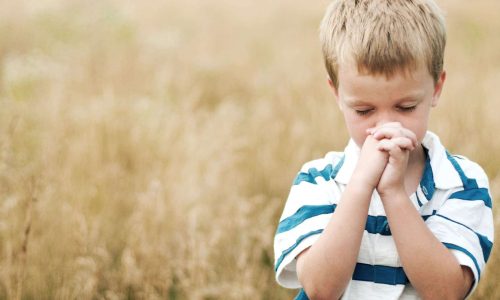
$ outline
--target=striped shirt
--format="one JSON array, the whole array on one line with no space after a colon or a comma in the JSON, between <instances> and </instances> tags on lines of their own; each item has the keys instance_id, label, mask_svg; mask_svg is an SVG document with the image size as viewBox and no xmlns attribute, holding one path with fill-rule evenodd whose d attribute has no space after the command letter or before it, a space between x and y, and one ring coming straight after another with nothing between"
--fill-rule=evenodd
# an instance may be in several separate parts
<instances>
[{"instance_id":1,"label":"striped shirt","mask_svg":"<svg viewBox=\"0 0 500 300\"><path fill-rule=\"evenodd\" d=\"M492 206L487 176L479 165L462 156L452 155L447 152L435 134L428 131L422 142L426 153L426 160L423 175L415 193L411 194L410 199L431 231L454 255L460 264L469 267L473 272L475 281L471 290L475 289L492 249L494 233ZM314 243L327 225L355 168L360 152L359 147L351 140L343 152L330 152L323 158L306 163L297 176L293 184L276 232L274 242L276 279L280 285L289 288L301 288L296 271L296 256ZM382 203L378 194L375 190L372 196L359 253L353 275L341 299L420 299L406 276L401 264ZM297 298L308 299L302 289Z\"/></svg>"}]
</instances>

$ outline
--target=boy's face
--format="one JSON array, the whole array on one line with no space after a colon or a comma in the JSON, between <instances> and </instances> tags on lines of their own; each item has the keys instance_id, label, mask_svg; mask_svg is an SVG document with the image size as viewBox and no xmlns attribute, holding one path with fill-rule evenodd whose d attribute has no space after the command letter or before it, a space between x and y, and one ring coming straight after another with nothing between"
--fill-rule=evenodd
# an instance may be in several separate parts
<instances>
[{"instance_id":1,"label":"boy's face","mask_svg":"<svg viewBox=\"0 0 500 300\"><path fill-rule=\"evenodd\" d=\"M436 106L438 101L445 78L445 71L441 74L440 78L436 84L425 67L420 67L410 72L396 72L392 77L388 78L383 75L360 74L355 66L346 65L339 68L338 80L339 84L337 89L332 86L337 97L338 104L344 116L349 134L360 148L367 136L367 128L377 127L389 122L399 122L404 127L414 132L420 143L424 137L427 129L430 108Z\"/></svg>"}]
</instances>

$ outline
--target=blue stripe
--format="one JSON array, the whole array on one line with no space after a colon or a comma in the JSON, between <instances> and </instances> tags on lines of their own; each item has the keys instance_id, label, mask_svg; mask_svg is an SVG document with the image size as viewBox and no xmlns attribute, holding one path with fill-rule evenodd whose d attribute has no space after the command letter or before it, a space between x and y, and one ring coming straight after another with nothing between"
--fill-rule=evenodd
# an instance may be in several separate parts
<instances>
[{"instance_id":1,"label":"blue stripe","mask_svg":"<svg viewBox=\"0 0 500 300\"><path fill-rule=\"evenodd\" d=\"M409 281L402 267L393 267L378 265L372 265L360 263L357 263L354 269L352 279L354 280L372 282L380 284L395 285L404 285L410 282ZM302 288L294 299L295 300L309 300L309 298Z\"/></svg>"},{"instance_id":2,"label":"blue stripe","mask_svg":"<svg viewBox=\"0 0 500 300\"><path fill-rule=\"evenodd\" d=\"M316 184L316 181L309 175L311 174L301 172L301 173L298 174L293 183L293 185L297 185L304 181L307 182L314 184Z\"/></svg>"},{"instance_id":3,"label":"blue stripe","mask_svg":"<svg viewBox=\"0 0 500 300\"><path fill-rule=\"evenodd\" d=\"M296 227L306 220L319 215L333 213L338 205L334 204L332 205L304 206L298 209L296 213L292 216L288 217L280 222L277 229L276 234L279 234L290 230ZM373 234L379 234L385 236L392 236L388 221L386 216L376 216L368 215L367 220L365 225L365 229L368 233ZM421 215L424 221L428 219L431 215ZM437 212L434 210L433 215Z\"/></svg>"},{"instance_id":4,"label":"blue stripe","mask_svg":"<svg viewBox=\"0 0 500 300\"><path fill-rule=\"evenodd\" d=\"M442 218L443 218L449 221L462 226L473 232L478 237L483 254L484 262L485 260L486 263L489 258L492 248L493 244L487 237L476 232L472 229L464 224L461 223L447 217L440 214L435 215Z\"/></svg>"},{"instance_id":5,"label":"blue stripe","mask_svg":"<svg viewBox=\"0 0 500 300\"><path fill-rule=\"evenodd\" d=\"M424 222L430 217L434 215L436 215L437 210L433 210L431 215L422 215L422 217L424 221Z\"/></svg>"},{"instance_id":6,"label":"blue stripe","mask_svg":"<svg viewBox=\"0 0 500 300\"><path fill-rule=\"evenodd\" d=\"M296 211L293 215L283 220L279 223L278 228L276 234L278 234L292 229L299 225L307 219L320 215L333 213L336 207L335 203L334 205L309 205L303 206Z\"/></svg>"},{"instance_id":7,"label":"blue stripe","mask_svg":"<svg viewBox=\"0 0 500 300\"><path fill-rule=\"evenodd\" d=\"M418 195L417 191L415 194L417 202L420 208L421 206L422 208L423 204L420 200L418 196Z\"/></svg>"},{"instance_id":8,"label":"blue stripe","mask_svg":"<svg viewBox=\"0 0 500 300\"><path fill-rule=\"evenodd\" d=\"M302 207L293 215L283 220L279 225L276 234L282 233L294 228L307 219L324 213L333 213L337 205L325 205L323 206L306 206ZM391 234L390 228L386 216L372 216L368 215L367 221L364 229L369 233L374 234L380 234L386 236L390 236ZM292 246L282 252L276 263L275 269L276 271L285 257L292 251L306 238L312 235L321 233L324 229L320 229L300 236ZM421 216L425 220L431 216ZM434 210L433 215L436 214Z\"/></svg>"},{"instance_id":9,"label":"blue stripe","mask_svg":"<svg viewBox=\"0 0 500 300\"><path fill-rule=\"evenodd\" d=\"M425 166L421 181L420 182L421 189L427 199L428 200L432 199L433 196L435 191L435 185L432 168L431 165L430 157L428 153L428 148L427 150L424 146L424 152L426 156ZM419 203L420 205L420 200Z\"/></svg>"},{"instance_id":10,"label":"blue stripe","mask_svg":"<svg viewBox=\"0 0 500 300\"><path fill-rule=\"evenodd\" d=\"M478 281L480 278L480 276L481 274L479 265L475 257L469 251L462 247L458 246L454 244L448 243L443 243L443 245L449 249L452 249L460 251L467 255L473 262L476 268L478 276Z\"/></svg>"},{"instance_id":11,"label":"blue stripe","mask_svg":"<svg viewBox=\"0 0 500 300\"><path fill-rule=\"evenodd\" d=\"M346 155L342 156L341 160L338 162L336 166L333 170L331 176L331 178L335 179L340 169L343 165L345 160L345 156Z\"/></svg>"},{"instance_id":12,"label":"blue stripe","mask_svg":"<svg viewBox=\"0 0 500 300\"><path fill-rule=\"evenodd\" d=\"M345 156L344 155L334 168L331 164L326 165L321 171L316 168L309 168L307 172L300 172L294 180L293 185L297 185L304 181L313 184L317 184L316 179L318 177L322 177L325 181L329 181L330 179L335 178L343 164Z\"/></svg>"},{"instance_id":13,"label":"blue stripe","mask_svg":"<svg viewBox=\"0 0 500 300\"><path fill-rule=\"evenodd\" d=\"M374 216L368 215L367 221L365 226L365 230L369 233L374 234L380 234L384 236L390 236L391 232L389 226L386 216Z\"/></svg>"},{"instance_id":14,"label":"blue stripe","mask_svg":"<svg viewBox=\"0 0 500 300\"><path fill-rule=\"evenodd\" d=\"M365 230L369 233L374 234L379 234L384 236L388 236L392 235L387 218L386 216L374 216L368 215L367 221L365 226ZM428 218L436 213L436 211L433 211L432 215L423 215L421 216L424 221L428 219Z\"/></svg>"},{"instance_id":15,"label":"blue stripe","mask_svg":"<svg viewBox=\"0 0 500 300\"><path fill-rule=\"evenodd\" d=\"M484 188L476 188L472 189L468 189L461 191L453 193L449 198L452 199L456 199L472 201L480 200L484 202L487 207L492 208L492 201L489 195L488 189Z\"/></svg>"},{"instance_id":16,"label":"blue stripe","mask_svg":"<svg viewBox=\"0 0 500 300\"><path fill-rule=\"evenodd\" d=\"M354 270L353 277L354 280L365 281L391 285L405 284L409 282L407 277L402 267L393 267L378 265L372 265L360 263L357 263Z\"/></svg>"},{"instance_id":17,"label":"blue stripe","mask_svg":"<svg viewBox=\"0 0 500 300\"><path fill-rule=\"evenodd\" d=\"M275 271L277 271L280 265L286 256L296 248L302 241L310 236L322 233L323 231L323 229L319 229L319 230L312 231L303 235L299 237L293 245L287 249L283 251L281 255L278 259L275 266Z\"/></svg>"},{"instance_id":18,"label":"blue stripe","mask_svg":"<svg viewBox=\"0 0 500 300\"><path fill-rule=\"evenodd\" d=\"M295 300L309 300L309 298L305 292L304 289L300 289L299 293L297 295L294 299Z\"/></svg>"},{"instance_id":19,"label":"blue stripe","mask_svg":"<svg viewBox=\"0 0 500 300\"><path fill-rule=\"evenodd\" d=\"M324 169L319 171L317 168L309 168L307 173L302 172L298 174L293 184L296 185L300 184L303 180L304 181L314 184L318 184L317 183L315 179L317 177L323 177L324 180L327 181L331 178L331 175L333 170L333 166L331 164L327 164Z\"/></svg>"},{"instance_id":20,"label":"blue stripe","mask_svg":"<svg viewBox=\"0 0 500 300\"><path fill-rule=\"evenodd\" d=\"M446 153L448 159L452 164L456 171L458 172L462 182L464 189L473 189L478 188L478 186L476 180L467 177L457 161L456 160L447 150Z\"/></svg>"},{"instance_id":21,"label":"blue stripe","mask_svg":"<svg viewBox=\"0 0 500 300\"><path fill-rule=\"evenodd\" d=\"M492 248L493 244L486 236L482 235L476 233L479 239L481 247L482 248L484 261L487 262L491 253Z\"/></svg>"},{"instance_id":22,"label":"blue stripe","mask_svg":"<svg viewBox=\"0 0 500 300\"><path fill-rule=\"evenodd\" d=\"M276 234L282 233L292 229L296 227L309 218L311 218L319 215L333 213L338 205L334 204L333 205L303 206L299 209L298 209L296 213L280 222L277 229ZM386 216L374 216L368 215L365 227L365 229L368 233L375 234L379 234L387 236L391 235L391 234Z\"/></svg>"}]
</instances>

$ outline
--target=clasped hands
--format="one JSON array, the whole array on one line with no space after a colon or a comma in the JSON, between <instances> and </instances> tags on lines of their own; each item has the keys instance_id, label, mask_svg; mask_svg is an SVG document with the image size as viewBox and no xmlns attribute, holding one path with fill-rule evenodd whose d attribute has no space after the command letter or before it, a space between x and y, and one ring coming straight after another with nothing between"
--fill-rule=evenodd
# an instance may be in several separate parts
<instances>
[{"instance_id":1,"label":"clasped hands","mask_svg":"<svg viewBox=\"0 0 500 300\"><path fill-rule=\"evenodd\" d=\"M360 158L355 173L362 182L377 190L379 194L387 194L397 192L405 192L404 181L410 155L410 152L417 148L418 142L416 135L410 130L403 127L399 122L390 122L379 126L367 129L367 136L361 149Z\"/></svg>"}]
</instances>

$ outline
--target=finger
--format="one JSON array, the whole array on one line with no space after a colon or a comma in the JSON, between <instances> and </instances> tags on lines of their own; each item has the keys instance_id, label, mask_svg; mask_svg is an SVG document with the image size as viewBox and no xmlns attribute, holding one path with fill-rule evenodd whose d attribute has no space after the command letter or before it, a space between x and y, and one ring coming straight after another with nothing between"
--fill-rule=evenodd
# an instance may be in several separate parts
<instances>
[{"instance_id":1,"label":"finger","mask_svg":"<svg viewBox=\"0 0 500 300\"><path fill-rule=\"evenodd\" d=\"M415 145L414 145L412 140L408 138L404 137L397 137L392 139L391 140L391 141L402 149L411 151L415 149Z\"/></svg>"},{"instance_id":2,"label":"finger","mask_svg":"<svg viewBox=\"0 0 500 300\"><path fill-rule=\"evenodd\" d=\"M399 122L389 122L385 123L378 127L392 127L399 128L404 126Z\"/></svg>"},{"instance_id":3,"label":"finger","mask_svg":"<svg viewBox=\"0 0 500 300\"><path fill-rule=\"evenodd\" d=\"M390 127L398 128L402 127L401 123L397 122L390 122L382 125L369 128L366 131L367 133L372 134L378 130L379 129L385 127L389 128Z\"/></svg>"},{"instance_id":4,"label":"finger","mask_svg":"<svg viewBox=\"0 0 500 300\"><path fill-rule=\"evenodd\" d=\"M388 152L391 157L399 157L403 155L405 150L403 149L397 144L392 140L384 139L378 144L378 148L379 150Z\"/></svg>"},{"instance_id":5,"label":"finger","mask_svg":"<svg viewBox=\"0 0 500 300\"><path fill-rule=\"evenodd\" d=\"M389 125L383 124L385 125L376 128L371 132L374 134L381 134L385 133L392 134L395 136L405 136L412 133L411 130L408 129L401 126L397 126Z\"/></svg>"},{"instance_id":6,"label":"finger","mask_svg":"<svg viewBox=\"0 0 500 300\"><path fill-rule=\"evenodd\" d=\"M410 130L403 127L399 127L383 126L384 127L380 127L372 132L373 137L378 140L387 139L392 139L398 137L405 137L411 140L413 145L417 146L418 143L416 135Z\"/></svg>"},{"instance_id":7,"label":"finger","mask_svg":"<svg viewBox=\"0 0 500 300\"><path fill-rule=\"evenodd\" d=\"M397 138L389 139L384 139L379 142L378 147L380 149L385 151L389 151L394 147L398 147L403 150L406 150L411 151L415 149L415 147L410 139L409 139L405 137L395 137Z\"/></svg>"},{"instance_id":8,"label":"finger","mask_svg":"<svg viewBox=\"0 0 500 300\"><path fill-rule=\"evenodd\" d=\"M399 122L390 122L377 126L375 126L369 129L373 130L371 131L375 131L381 128L403 128L402 124Z\"/></svg>"},{"instance_id":9,"label":"finger","mask_svg":"<svg viewBox=\"0 0 500 300\"><path fill-rule=\"evenodd\" d=\"M378 142L377 149L383 151L389 152L392 148L397 147L399 148L392 140L388 139L384 139Z\"/></svg>"}]
</instances>

